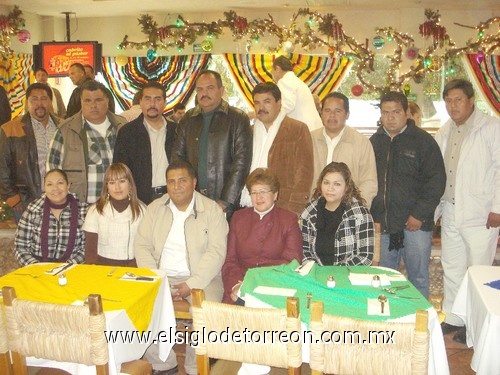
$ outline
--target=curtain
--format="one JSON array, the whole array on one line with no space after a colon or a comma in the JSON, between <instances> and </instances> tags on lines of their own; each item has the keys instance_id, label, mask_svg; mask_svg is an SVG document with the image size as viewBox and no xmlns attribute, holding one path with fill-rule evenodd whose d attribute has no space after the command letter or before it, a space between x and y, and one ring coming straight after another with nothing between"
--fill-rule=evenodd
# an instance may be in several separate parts
<instances>
[{"instance_id":1,"label":"curtain","mask_svg":"<svg viewBox=\"0 0 500 375\"><path fill-rule=\"evenodd\" d=\"M335 90L340 84L350 69L352 62L347 58L340 59L326 56L315 56L309 55L291 54L288 57L294 66L294 73L309 86L312 92L318 95L322 99L329 93ZM228 64L233 78L251 107L253 102L251 93L254 87L259 83L267 81L272 81L272 66L274 59L274 55L270 54L223 54L224 58Z\"/></svg>"},{"instance_id":2,"label":"curtain","mask_svg":"<svg viewBox=\"0 0 500 375\"><path fill-rule=\"evenodd\" d=\"M500 55L485 55L480 64L478 61L477 54L467 54L465 57L469 70L474 79L480 87L489 105L496 111L497 115L500 115Z\"/></svg>"},{"instance_id":3,"label":"curtain","mask_svg":"<svg viewBox=\"0 0 500 375\"><path fill-rule=\"evenodd\" d=\"M146 57L129 57L126 65L118 64L115 57L103 57L103 77L108 87L112 92L122 109L127 109L132 105L132 101L135 94L144 84L150 80L155 80L161 83L166 89L166 94L167 100L165 112L169 111L178 103L185 103L194 91L194 84L199 72L207 67L210 58L210 54L165 56L155 58L151 63Z\"/></svg>"},{"instance_id":4,"label":"curtain","mask_svg":"<svg viewBox=\"0 0 500 375\"><path fill-rule=\"evenodd\" d=\"M9 54L0 54L0 84L6 89L10 101L12 112L12 119L23 113L25 103L26 90L29 85L30 81L34 81L34 76L32 72L33 57L32 54L16 53Z\"/></svg>"}]
</instances>

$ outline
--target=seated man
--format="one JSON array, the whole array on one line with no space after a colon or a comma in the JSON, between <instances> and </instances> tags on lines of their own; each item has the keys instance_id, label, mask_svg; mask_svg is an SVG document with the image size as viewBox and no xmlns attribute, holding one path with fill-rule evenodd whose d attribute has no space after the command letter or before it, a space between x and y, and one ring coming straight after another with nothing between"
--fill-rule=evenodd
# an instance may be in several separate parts
<instances>
[{"instance_id":1,"label":"seated man","mask_svg":"<svg viewBox=\"0 0 500 375\"><path fill-rule=\"evenodd\" d=\"M216 202L195 191L197 181L193 167L187 162L180 160L170 164L166 171L167 194L151 203L147 208L144 217L139 226L135 241L135 255L138 267L165 269L170 283L173 300L190 299L191 288L203 289L207 300L222 301L223 288L220 272L226 256L228 225L222 210ZM146 359L152 363L156 374L175 374L176 358L173 349L164 363L159 360L157 344L153 344L146 353ZM185 368L187 374L197 374L195 350L187 345L186 352Z\"/></svg>"}]
</instances>

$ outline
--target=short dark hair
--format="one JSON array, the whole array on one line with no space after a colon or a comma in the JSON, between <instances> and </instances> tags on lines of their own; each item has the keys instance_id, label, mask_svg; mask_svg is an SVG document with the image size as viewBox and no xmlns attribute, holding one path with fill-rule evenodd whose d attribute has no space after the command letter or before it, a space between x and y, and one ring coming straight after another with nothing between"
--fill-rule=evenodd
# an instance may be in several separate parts
<instances>
[{"instance_id":1,"label":"short dark hair","mask_svg":"<svg viewBox=\"0 0 500 375\"><path fill-rule=\"evenodd\" d=\"M165 88L160 82L156 81L149 81L143 86L141 91L144 92L145 89L150 88L158 89L162 91L163 100L164 99L166 99L166 93ZM142 100L142 97L141 98Z\"/></svg>"},{"instance_id":2,"label":"short dark hair","mask_svg":"<svg viewBox=\"0 0 500 375\"><path fill-rule=\"evenodd\" d=\"M279 88L275 83L271 82L263 82L265 83L260 83L256 86L255 87L252 92L252 97L254 98L256 94L268 93L272 94L276 101L281 100L281 92Z\"/></svg>"},{"instance_id":3,"label":"short dark hair","mask_svg":"<svg viewBox=\"0 0 500 375\"><path fill-rule=\"evenodd\" d=\"M177 103L173 108L173 112L175 112L179 110L185 110L186 108L186 106L182 103Z\"/></svg>"},{"instance_id":4,"label":"short dark hair","mask_svg":"<svg viewBox=\"0 0 500 375\"><path fill-rule=\"evenodd\" d=\"M38 83L34 83L29 86L28 87L26 91L26 99L28 99L31 95L33 90L37 89L44 90L47 94L47 95L52 101L53 95L51 88L46 84L36 82Z\"/></svg>"},{"instance_id":5,"label":"short dark hair","mask_svg":"<svg viewBox=\"0 0 500 375\"><path fill-rule=\"evenodd\" d=\"M56 169L52 169L46 172L45 177L46 179L50 174L54 173L58 173L61 174L66 183L69 184L68 176L67 176L66 172L60 169L54 168Z\"/></svg>"},{"instance_id":6,"label":"short dark hair","mask_svg":"<svg viewBox=\"0 0 500 375\"><path fill-rule=\"evenodd\" d=\"M93 80L88 80L86 81L81 86L81 93L86 90L89 91L94 91L101 90L109 101L110 97L108 93L108 89L101 83L97 81Z\"/></svg>"},{"instance_id":7,"label":"short dark hair","mask_svg":"<svg viewBox=\"0 0 500 375\"><path fill-rule=\"evenodd\" d=\"M39 67L35 69L34 74L36 75L37 72L41 71L48 75L48 72L43 67Z\"/></svg>"},{"instance_id":8,"label":"short dark hair","mask_svg":"<svg viewBox=\"0 0 500 375\"><path fill-rule=\"evenodd\" d=\"M471 82L467 80L463 79L455 79L453 80L448 82L445 86L443 92L443 99L445 99L448 94L449 91L453 89L458 89L462 90L465 95L469 98L473 97L474 95L474 89Z\"/></svg>"},{"instance_id":9,"label":"short dark hair","mask_svg":"<svg viewBox=\"0 0 500 375\"><path fill-rule=\"evenodd\" d=\"M188 162L184 160L177 160L170 163L169 164L166 170L166 172L165 176L167 176L169 171L174 170L183 169L187 170L188 173L190 177L195 178L196 178L196 173L192 165Z\"/></svg>"},{"instance_id":10,"label":"short dark hair","mask_svg":"<svg viewBox=\"0 0 500 375\"><path fill-rule=\"evenodd\" d=\"M85 69L83 65L81 63L75 62L70 65L70 70L72 67L76 67L84 73L85 73Z\"/></svg>"},{"instance_id":11,"label":"short dark hair","mask_svg":"<svg viewBox=\"0 0 500 375\"><path fill-rule=\"evenodd\" d=\"M329 93L322 101L322 108L327 100L330 98L334 98L341 99L343 102L343 106L346 113L349 113L349 99L343 94L339 92L331 92L333 93Z\"/></svg>"},{"instance_id":12,"label":"short dark hair","mask_svg":"<svg viewBox=\"0 0 500 375\"><path fill-rule=\"evenodd\" d=\"M133 98L132 105L136 105L140 104L140 102L142 98L143 93L142 90L140 90L135 93Z\"/></svg>"},{"instance_id":13,"label":"short dark hair","mask_svg":"<svg viewBox=\"0 0 500 375\"><path fill-rule=\"evenodd\" d=\"M91 69L91 72L94 73L95 73L94 68L93 66L87 63L88 64L84 64L83 67L86 68L86 67Z\"/></svg>"},{"instance_id":14,"label":"short dark hair","mask_svg":"<svg viewBox=\"0 0 500 375\"><path fill-rule=\"evenodd\" d=\"M204 75L212 75L216 80L217 84L219 88L223 86L222 81L221 75L217 72L212 70L203 70L199 75L196 81L198 81L199 78Z\"/></svg>"},{"instance_id":15,"label":"short dark hair","mask_svg":"<svg viewBox=\"0 0 500 375\"><path fill-rule=\"evenodd\" d=\"M408 101L406 96L401 92L394 91L390 91L384 94L383 94L380 100L380 109L382 105L382 104L386 102L397 102L401 104L405 112L406 111L408 110Z\"/></svg>"},{"instance_id":16,"label":"short dark hair","mask_svg":"<svg viewBox=\"0 0 500 375\"><path fill-rule=\"evenodd\" d=\"M284 71L293 71L293 66L290 60L284 56L278 56L273 62L273 68L277 67L277 66L281 68Z\"/></svg>"},{"instance_id":17,"label":"short dark hair","mask_svg":"<svg viewBox=\"0 0 500 375\"><path fill-rule=\"evenodd\" d=\"M278 178L274 172L268 168L258 168L253 171L250 174L247 178L245 184L250 194L251 187L256 184L262 184L269 185L270 189L274 193L278 192L280 188L280 184Z\"/></svg>"}]
</instances>

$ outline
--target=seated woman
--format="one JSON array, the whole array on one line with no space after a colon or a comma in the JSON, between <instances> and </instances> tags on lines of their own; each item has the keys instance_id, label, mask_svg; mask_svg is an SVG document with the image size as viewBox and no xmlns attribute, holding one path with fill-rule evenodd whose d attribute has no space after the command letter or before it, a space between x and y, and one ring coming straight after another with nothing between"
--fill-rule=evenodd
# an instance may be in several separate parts
<instances>
[{"instance_id":1,"label":"seated woman","mask_svg":"<svg viewBox=\"0 0 500 375\"><path fill-rule=\"evenodd\" d=\"M222 275L224 287L224 293L223 302L234 303L239 299L237 295L246 271L250 268L284 264L296 259L300 262L302 258L302 251L301 246L302 240L297 215L290 211L275 206L279 189L279 182L275 174L266 168L257 168L249 175L246 181L246 187L250 194L253 207L244 208L235 212L231 220L228 237L227 256L222 269Z\"/></svg>"},{"instance_id":2,"label":"seated woman","mask_svg":"<svg viewBox=\"0 0 500 375\"><path fill-rule=\"evenodd\" d=\"M135 235L146 206L138 199L136 187L133 177L129 168L124 163L114 163L108 167L104 176L103 187L99 200L90 207L83 226L86 238L85 253L85 263L93 264L136 267L134 248Z\"/></svg>"},{"instance_id":3,"label":"seated woman","mask_svg":"<svg viewBox=\"0 0 500 375\"><path fill-rule=\"evenodd\" d=\"M315 199L305 209L301 216L301 227L303 238L303 250L305 259L312 259L321 265L371 265L374 247L374 228L372 216L365 206L365 200L360 196L360 192L353 182L350 171L345 163L332 162L325 167L318 178Z\"/></svg>"},{"instance_id":4,"label":"seated woman","mask_svg":"<svg viewBox=\"0 0 500 375\"><path fill-rule=\"evenodd\" d=\"M14 244L14 252L19 263L23 266L39 262L60 262L83 263L84 255L85 237L81 228L85 217L87 204L79 201L76 197L69 193L69 187L67 175L63 170L54 169L46 173L44 180L44 195L30 203L24 212L18 224Z\"/></svg>"}]
</instances>

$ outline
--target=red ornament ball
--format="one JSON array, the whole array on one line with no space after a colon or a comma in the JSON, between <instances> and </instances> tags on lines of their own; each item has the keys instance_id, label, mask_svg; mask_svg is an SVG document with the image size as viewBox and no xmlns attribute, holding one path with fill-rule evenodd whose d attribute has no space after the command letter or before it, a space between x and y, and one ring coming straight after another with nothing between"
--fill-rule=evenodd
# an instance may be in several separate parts
<instances>
[{"instance_id":1,"label":"red ornament ball","mask_svg":"<svg viewBox=\"0 0 500 375\"><path fill-rule=\"evenodd\" d=\"M351 89L351 93L355 96L361 96L363 94L364 90L362 86L358 84L356 85L354 85Z\"/></svg>"},{"instance_id":2,"label":"red ornament ball","mask_svg":"<svg viewBox=\"0 0 500 375\"><path fill-rule=\"evenodd\" d=\"M29 31L27 30L21 30L17 35L18 40L22 43L26 43L27 42L31 39L31 35Z\"/></svg>"}]
</instances>

